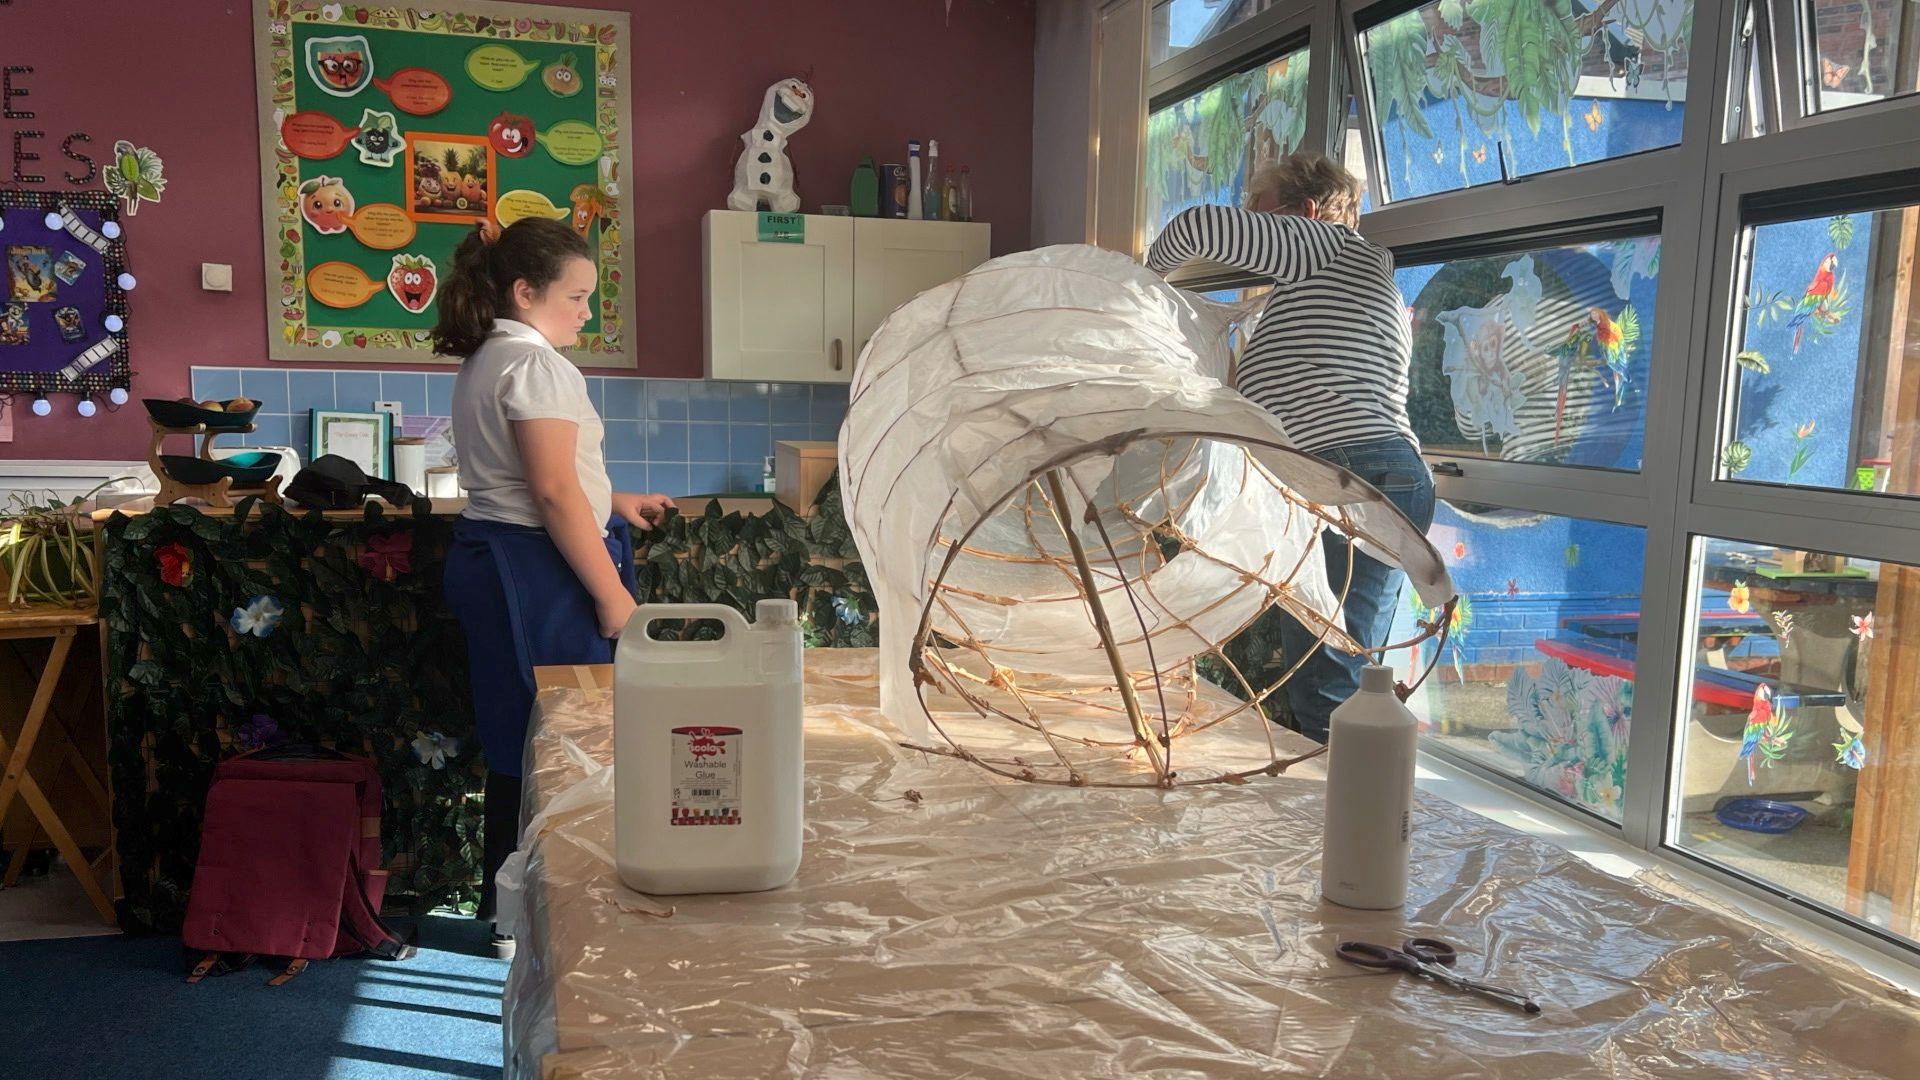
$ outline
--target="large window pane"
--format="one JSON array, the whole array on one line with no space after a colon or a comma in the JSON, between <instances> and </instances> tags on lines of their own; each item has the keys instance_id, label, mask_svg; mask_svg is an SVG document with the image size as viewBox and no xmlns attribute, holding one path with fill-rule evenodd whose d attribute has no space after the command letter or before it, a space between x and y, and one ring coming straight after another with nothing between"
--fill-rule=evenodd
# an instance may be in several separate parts
<instances>
[{"instance_id":1,"label":"large window pane","mask_svg":"<svg viewBox=\"0 0 1920 1080\"><path fill-rule=\"evenodd\" d=\"M1802 54L1813 69L1804 73L1809 111L1822 112L1920 91L1920 50L1915 23L1920 20L1920 4L1910 0L1803 0L1803 28L1810 41Z\"/></svg>"},{"instance_id":2,"label":"large window pane","mask_svg":"<svg viewBox=\"0 0 1920 1080\"><path fill-rule=\"evenodd\" d=\"M1658 235L1400 267L1395 279L1408 303L1414 332L1409 408L1416 432L1426 450L1506 460L1634 470L1642 465L1650 352L1660 250Z\"/></svg>"},{"instance_id":3,"label":"large window pane","mask_svg":"<svg viewBox=\"0 0 1920 1080\"><path fill-rule=\"evenodd\" d=\"M1920 821L1911 794L1920 783L1920 714L1913 702L1920 681L1920 568L1708 538L1696 543L1692 573L1701 611L1690 642L1694 660L1687 720L1678 743L1680 789L1669 843L1779 888L1916 938L1911 874L1920 853Z\"/></svg>"},{"instance_id":4,"label":"large window pane","mask_svg":"<svg viewBox=\"0 0 1920 1080\"><path fill-rule=\"evenodd\" d=\"M1438 0L1363 31L1361 44L1390 199L1403 199L1529 175L1677 144L1681 136L1695 0L1621 0L1617 3L1574 3L1570 0Z\"/></svg>"},{"instance_id":5,"label":"large window pane","mask_svg":"<svg viewBox=\"0 0 1920 1080\"><path fill-rule=\"evenodd\" d=\"M1920 301L1913 261L1920 232L1920 206L1814 217L1755 226L1748 239L1750 253L1730 377L1731 398L1720 446L1720 475L1747 482L1920 495L1920 338L1914 334Z\"/></svg>"},{"instance_id":6,"label":"large window pane","mask_svg":"<svg viewBox=\"0 0 1920 1080\"><path fill-rule=\"evenodd\" d=\"M1145 172L1145 210L1149 242L1178 212L1197 204L1243 205L1247 181L1257 169L1297 149L1305 133L1308 53L1303 48L1242 72L1232 74L1191 95L1153 110L1148 117Z\"/></svg>"},{"instance_id":7,"label":"large window pane","mask_svg":"<svg viewBox=\"0 0 1920 1080\"><path fill-rule=\"evenodd\" d=\"M1269 8L1273 0L1156 0L1152 15L1150 64L1158 64L1237 25Z\"/></svg>"},{"instance_id":8,"label":"large window pane","mask_svg":"<svg viewBox=\"0 0 1920 1080\"><path fill-rule=\"evenodd\" d=\"M1460 595L1451 632L1432 675L1409 702L1430 741L1616 823L1620 821L1632 705L1644 548L1644 529L1576 518L1441 502L1429 537L1445 558ZM1389 660L1404 673L1434 661L1436 646L1426 642L1415 655L1397 654ZM1393 640L1412 638L1416 619L1431 617L1410 595Z\"/></svg>"}]
</instances>

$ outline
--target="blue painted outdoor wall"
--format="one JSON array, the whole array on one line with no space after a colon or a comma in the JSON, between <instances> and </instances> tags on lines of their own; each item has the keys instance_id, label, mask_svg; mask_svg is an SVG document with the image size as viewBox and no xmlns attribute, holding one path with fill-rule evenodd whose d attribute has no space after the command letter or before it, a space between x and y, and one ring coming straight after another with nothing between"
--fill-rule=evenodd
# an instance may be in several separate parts
<instances>
[{"instance_id":1,"label":"blue painted outdoor wall","mask_svg":"<svg viewBox=\"0 0 1920 1080\"><path fill-rule=\"evenodd\" d=\"M1747 311L1742 349L1759 352L1770 368L1766 374L1734 368L1738 383L1735 436L1751 450L1751 464L1736 476L1741 480L1846 487L1858 462L1852 444L1855 400L1861 390L1871 391L1877 404L1881 387L1862 388L1858 384L1874 214L1860 213L1846 216L1853 230L1849 243L1839 246L1829 217L1759 226L1755 231L1749 292L1783 295L1799 306L1827 253L1837 256L1836 282L1851 294L1851 310L1832 324L1830 333L1818 333L1811 313L1797 321L1793 314L1769 314L1763 326L1761 308ZM1805 445L1810 451L1797 472L1792 471L1800 429L1811 422L1813 426ZM1793 347L1796 329L1803 330L1798 350Z\"/></svg>"},{"instance_id":2,"label":"blue painted outdoor wall","mask_svg":"<svg viewBox=\"0 0 1920 1080\"><path fill-rule=\"evenodd\" d=\"M1540 660L1534 641L1557 634L1564 621L1578 616L1639 610L1644 560L1644 530L1638 527L1580 519L1500 511L1469 516L1441 502L1429 533L1466 601L1442 665L1517 664ZM1415 635L1415 613L1410 589L1394 628L1394 641Z\"/></svg>"},{"instance_id":3,"label":"blue painted outdoor wall","mask_svg":"<svg viewBox=\"0 0 1920 1080\"><path fill-rule=\"evenodd\" d=\"M1560 118L1543 114L1537 134L1530 131L1516 102L1504 103L1513 176L1526 176L1680 143L1685 110L1683 103L1639 98L1574 98L1569 105L1569 125L1564 132ZM1390 116L1383 129L1382 140L1391 187L1397 201L1501 180L1498 140L1483 134L1461 105L1427 96L1422 114L1433 136L1424 138L1407 128L1397 116ZM1569 161L1567 143L1571 144L1573 161Z\"/></svg>"}]
</instances>

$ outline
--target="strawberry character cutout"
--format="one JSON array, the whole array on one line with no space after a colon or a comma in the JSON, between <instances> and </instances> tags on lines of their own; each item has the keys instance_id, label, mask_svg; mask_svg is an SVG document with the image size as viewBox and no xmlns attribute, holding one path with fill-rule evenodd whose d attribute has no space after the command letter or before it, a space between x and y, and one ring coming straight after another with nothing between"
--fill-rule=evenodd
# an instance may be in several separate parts
<instances>
[{"instance_id":1,"label":"strawberry character cutout","mask_svg":"<svg viewBox=\"0 0 1920 1080\"><path fill-rule=\"evenodd\" d=\"M387 278L387 288L399 304L410 313L420 314L433 302L437 289L437 267L431 258L425 255L399 254L392 257L392 267Z\"/></svg>"}]
</instances>

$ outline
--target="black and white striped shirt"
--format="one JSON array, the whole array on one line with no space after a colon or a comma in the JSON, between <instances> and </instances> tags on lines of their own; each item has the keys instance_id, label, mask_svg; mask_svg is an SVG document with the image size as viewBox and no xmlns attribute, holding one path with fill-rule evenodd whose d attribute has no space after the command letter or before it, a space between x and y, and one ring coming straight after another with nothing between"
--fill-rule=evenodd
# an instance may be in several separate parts
<instances>
[{"instance_id":1,"label":"black and white striped shirt","mask_svg":"<svg viewBox=\"0 0 1920 1080\"><path fill-rule=\"evenodd\" d=\"M1410 333L1405 303L1395 283L1391 253L1365 240L1351 227L1292 215L1253 212L1204 204L1181 212L1165 227L1148 252L1147 267L1163 274L1191 260L1206 259L1273 280L1274 288L1239 361L1237 389L1279 418L1296 447L1312 452L1401 436L1417 445L1408 416Z\"/></svg>"}]
</instances>

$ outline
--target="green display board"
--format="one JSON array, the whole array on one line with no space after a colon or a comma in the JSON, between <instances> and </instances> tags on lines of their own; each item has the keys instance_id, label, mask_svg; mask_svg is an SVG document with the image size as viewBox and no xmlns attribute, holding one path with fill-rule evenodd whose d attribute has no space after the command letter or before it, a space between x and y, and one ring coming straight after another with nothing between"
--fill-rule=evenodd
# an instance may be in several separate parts
<instances>
[{"instance_id":1,"label":"green display board","mask_svg":"<svg viewBox=\"0 0 1920 1080\"><path fill-rule=\"evenodd\" d=\"M435 362L428 335L437 318L437 291L458 244L475 231L535 215L565 221L588 240L600 272L593 316L569 356L592 366L634 366L631 255L621 241L632 207L622 176L629 139L628 16L618 12L458 0L432 7L373 6L304 0L257 0L256 19L270 356L279 360Z\"/></svg>"}]
</instances>

